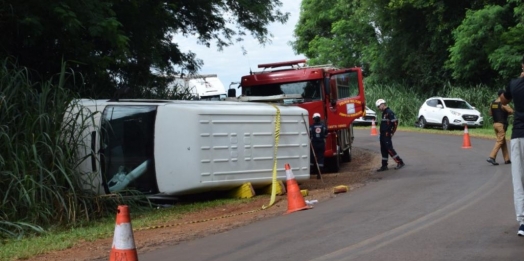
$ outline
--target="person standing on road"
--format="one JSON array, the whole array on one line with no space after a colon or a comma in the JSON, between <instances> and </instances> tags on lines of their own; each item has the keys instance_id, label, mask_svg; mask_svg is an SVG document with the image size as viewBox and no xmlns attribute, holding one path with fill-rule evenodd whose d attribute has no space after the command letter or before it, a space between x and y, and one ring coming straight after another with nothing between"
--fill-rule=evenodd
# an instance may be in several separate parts
<instances>
[{"instance_id":1,"label":"person standing on road","mask_svg":"<svg viewBox=\"0 0 524 261\"><path fill-rule=\"evenodd\" d=\"M512 163L511 168L512 178L514 193L514 203L516 214L516 218L519 223L518 236L524 236L524 164L523 166L524 160L524 56L521 61L522 72L519 78L511 80L503 94L500 98L502 104L506 105L511 101L513 101L514 107L514 119L510 144L511 160Z\"/></svg>"},{"instance_id":2,"label":"person standing on road","mask_svg":"<svg viewBox=\"0 0 524 261\"><path fill-rule=\"evenodd\" d=\"M498 90L498 98L491 103L489 113L493 118L493 126L497 139L495 144L493 148L487 161L488 162L494 165L499 165L496 161L496 157L499 150L502 149L502 154L506 165L511 163L508 152L506 139L505 135L507 130L508 124L508 116L513 114L513 110L510 106L501 104L500 97L504 92L504 90Z\"/></svg>"},{"instance_id":3,"label":"person standing on road","mask_svg":"<svg viewBox=\"0 0 524 261\"><path fill-rule=\"evenodd\" d=\"M380 136L379 136L382 158L382 166L376 171L383 171L388 170L388 155L392 157L397 164L395 169L399 169L405 166L404 162L393 148L392 137L396 131L398 125L398 121L393 111L386 105L386 101L383 99L377 99L376 104L377 108L382 111L382 118L380 124Z\"/></svg>"},{"instance_id":4,"label":"person standing on road","mask_svg":"<svg viewBox=\"0 0 524 261\"><path fill-rule=\"evenodd\" d=\"M320 113L314 113L313 116L314 123L310 125L310 129L309 129L311 141L312 149L311 161L312 165L316 163L314 161L316 157L316 162L319 168L323 171L324 163L325 139L327 135L327 129L324 123L320 119Z\"/></svg>"}]
</instances>

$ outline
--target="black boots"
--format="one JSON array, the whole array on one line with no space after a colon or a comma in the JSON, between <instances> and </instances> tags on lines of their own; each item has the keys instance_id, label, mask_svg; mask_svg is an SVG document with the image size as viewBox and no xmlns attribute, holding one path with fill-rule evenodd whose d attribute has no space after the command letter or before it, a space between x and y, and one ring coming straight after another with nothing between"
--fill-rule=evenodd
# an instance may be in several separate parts
<instances>
[{"instance_id":1,"label":"black boots","mask_svg":"<svg viewBox=\"0 0 524 261\"><path fill-rule=\"evenodd\" d=\"M388 170L388 167L387 166L383 166L378 169L375 171L379 172Z\"/></svg>"},{"instance_id":2,"label":"black boots","mask_svg":"<svg viewBox=\"0 0 524 261\"><path fill-rule=\"evenodd\" d=\"M387 165L384 165L382 166L378 169L375 171L380 172L388 170L388 169ZM397 170L400 169L405 166L404 162L400 162L402 163L398 163L396 167L393 169Z\"/></svg>"},{"instance_id":3,"label":"black boots","mask_svg":"<svg viewBox=\"0 0 524 261\"><path fill-rule=\"evenodd\" d=\"M395 170L397 170L405 166L404 162L401 162L400 164L399 162L395 168Z\"/></svg>"}]
</instances>

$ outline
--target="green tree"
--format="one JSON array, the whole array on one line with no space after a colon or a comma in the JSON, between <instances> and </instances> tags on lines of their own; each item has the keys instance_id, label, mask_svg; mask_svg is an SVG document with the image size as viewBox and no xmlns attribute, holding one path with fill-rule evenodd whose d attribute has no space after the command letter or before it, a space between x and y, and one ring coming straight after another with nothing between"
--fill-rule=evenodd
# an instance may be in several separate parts
<instances>
[{"instance_id":1,"label":"green tree","mask_svg":"<svg viewBox=\"0 0 524 261\"><path fill-rule=\"evenodd\" d=\"M454 43L449 49L450 53L448 63L445 65L453 71L453 78L461 82L472 82L479 81L483 83L487 83L494 84L501 80L503 81L518 76L520 72L520 60L524 52L524 45L521 40L524 33L523 13L524 5L518 1L508 1L508 3L503 5L488 5L479 10L469 10L463 22L453 31Z\"/></svg>"},{"instance_id":2,"label":"green tree","mask_svg":"<svg viewBox=\"0 0 524 261\"><path fill-rule=\"evenodd\" d=\"M212 40L216 40L218 50L241 40L249 33L262 44L268 42L271 36L267 29L267 25L272 22L286 22L289 15L281 12L278 8L282 5L279 0L259 1L237 1L215 0L183 1L134 0L126 1L107 0L77 1L70 0L50 1L26 0L28 1L0 0L0 30L2 34L0 41L0 57L13 57L20 66L24 66L33 70L31 76L37 79L45 79L59 71L63 60L68 62L70 71L83 76L82 81L76 82L76 86L85 86L76 90L90 97L108 97L118 88L126 86L138 92L137 87L166 85L165 81L153 74L152 70L165 74L171 74L176 72L195 73L203 63L193 52L182 52L176 42L172 42L174 34L197 35L199 43L210 47Z\"/></svg>"},{"instance_id":3,"label":"green tree","mask_svg":"<svg viewBox=\"0 0 524 261\"><path fill-rule=\"evenodd\" d=\"M367 67L366 63L363 59L363 51L369 44L375 44L376 40L375 31L372 24L362 24L363 17L368 17L361 7L361 1L349 0L340 1L336 0L328 1L306 0L302 2L302 10L298 24L295 30L295 34L298 38L293 44L293 48L298 52L305 53L310 59L310 64L324 64L328 63L343 67L358 66Z\"/></svg>"},{"instance_id":4,"label":"green tree","mask_svg":"<svg viewBox=\"0 0 524 261\"><path fill-rule=\"evenodd\" d=\"M296 41L292 44L296 52L305 54L312 63L332 62L340 66L360 65L364 67L370 81L381 83L400 83L416 87L423 91L429 91L441 88L457 73L455 67L449 65L448 59L458 59L450 54L450 47L454 45L457 38L452 32L464 22L467 10L482 10L490 6L521 6L520 1L512 0L451 1L447 0L371 0L367 1L335 0L326 1L316 0L304 0L302 4L301 18L295 29ZM494 42L505 39L497 44L478 43L487 52L480 60L476 60L471 70L484 74L482 78L475 77L455 78L463 83L488 83L496 73L500 73L515 61L515 56L508 53L519 52L519 48L514 48L508 52L509 47L501 43L516 42L523 28L514 22L504 25L509 29L500 31L500 38L490 39ZM515 9L515 15L507 14L505 22L523 18L517 14L520 9ZM473 24L480 27L485 25L479 18ZM491 36L486 36L486 41Z\"/></svg>"},{"instance_id":5,"label":"green tree","mask_svg":"<svg viewBox=\"0 0 524 261\"><path fill-rule=\"evenodd\" d=\"M410 86L415 86L423 91L428 91L442 86L450 77L450 72L444 65L448 56L448 48L453 42L451 31L460 24L465 15L465 10L470 8L475 9L484 5L479 1L456 1L436 0L432 1L416 0L373 0L367 2L368 8L375 14L371 19L381 33L382 38L378 45L372 48L365 57L370 61L372 75L371 79L380 82L397 82L406 84Z\"/></svg>"}]
</instances>

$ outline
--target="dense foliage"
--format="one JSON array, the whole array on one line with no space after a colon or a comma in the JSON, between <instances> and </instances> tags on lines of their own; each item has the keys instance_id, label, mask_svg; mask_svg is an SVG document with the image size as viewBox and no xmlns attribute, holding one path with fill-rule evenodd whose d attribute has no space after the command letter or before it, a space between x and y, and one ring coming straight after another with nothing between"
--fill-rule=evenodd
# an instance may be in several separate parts
<instances>
[{"instance_id":1,"label":"dense foliage","mask_svg":"<svg viewBox=\"0 0 524 261\"><path fill-rule=\"evenodd\" d=\"M511 78L519 75L520 67L519 61L524 53L524 44L520 38L524 33L524 2L513 0L455 1L439 0L430 1L422 0L371 0L367 1L351 0L303 0L299 23L295 29L296 41L292 44L296 52L305 54L313 64L331 63L341 67L362 66L371 81L382 84L397 83L421 89L435 91L442 88L448 83L476 86L481 84L490 86L504 84Z\"/></svg>"},{"instance_id":2,"label":"dense foliage","mask_svg":"<svg viewBox=\"0 0 524 261\"><path fill-rule=\"evenodd\" d=\"M157 75L168 75L176 72L195 73L203 63L193 52L183 53L173 39L174 35L197 35L200 43L209 46L212 40L216 40L219 49L242 39L249 33L261 43L268 42L270 34L265 26L272 22L286 22L289 14L282 14L278 8L283 4L278 0L256 1L232 1L220 0L198 1L160 1L156 0L144 1L133 0L127 1L105 0L81 1L64 0L56 1L26 0L1 0L0 5L0 57L12 57L19 65L29 68L32 72L28 76L34 80L48 79L52 75L60 70L63 61L68 61L66 70L77 74L77 83L65 87L80 92L83 97L108 98L119 88L129 87L131 96L139 96L140 88L152 86L156 87L167 84Z\"/></svg>"}]
</instances>

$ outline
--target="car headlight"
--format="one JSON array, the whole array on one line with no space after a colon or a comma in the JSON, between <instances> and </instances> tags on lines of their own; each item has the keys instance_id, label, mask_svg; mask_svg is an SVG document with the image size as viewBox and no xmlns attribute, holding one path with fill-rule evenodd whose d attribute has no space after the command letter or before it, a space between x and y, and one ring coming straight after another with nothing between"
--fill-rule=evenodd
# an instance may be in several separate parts
<instances>
[{"instance_id":1,"label":"car headlight","mask_svg":"<svg viewBox=\"0 0 524 261\"><path fill-rule=\"evenodd\" d=\"M452 115L459 116L461 115L461 113L454 111L451 110L450 112Z\"/></svg>"}]
</instances>

